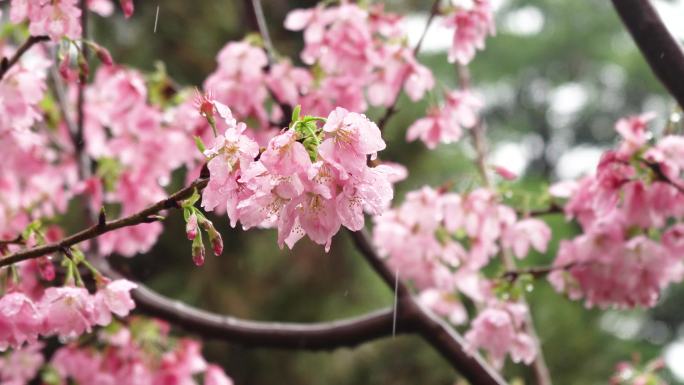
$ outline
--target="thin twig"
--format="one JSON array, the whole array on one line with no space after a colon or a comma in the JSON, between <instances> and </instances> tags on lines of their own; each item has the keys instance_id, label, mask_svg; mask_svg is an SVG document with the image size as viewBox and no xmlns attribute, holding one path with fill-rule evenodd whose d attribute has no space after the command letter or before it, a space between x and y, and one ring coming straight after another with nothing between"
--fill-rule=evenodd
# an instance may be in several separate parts
<instances>
[{"instance_id":1,"label":"thin twig","mask_svg":"<svg viewBox=\"0 0 684 385\"><path fill-rule=\"evenodd\" d=\"M555 271L568 270L579 265L576 263L570 263L570 264L555 266L556 265L544 266L538 266L526 268L519 268L508 270L501 275L501 278L511 282L516 281L520 277L524 275L529 275L536 279L546 276L551 273Z\"/></svg>"},{"instance_id":2,"label":"thin twig","mask_svg":"<svg viewBox=\"0 0 684 385\"><path fill-rule=\"evenodd\" d=\"M5 75L13 65L14 66L20 59L31 47L40 42L49 40L49 37L45 36L30 36L17 50L12 57L8 58L3 58L0 64L0 80L2 80Z\"/></svg>"},{"instance_id":3,"label":"thin twig","mask_svg":"<svg viewBox=\"0 0 684 385\"><path fill-rule=\"evenodd\" d=\"M385 110L385 114L379 119L378 124L380 131L383 131L389 121L397 112L397 106L403 86L407 79L406 74L402 74L402 81L397 93L389 107ZM435 0L433 4L424 29L419 40L413 50L414 56L418 55L422 47L423 42L434 19L439 12L439 8L440 0Z\"/></svg>"},{"instance_id":4,"label":"thin twig","mask_svg":"<svg viewBox=\"0 0 684 385\"><path fill-rule=\"evenodd\" d=\"M474 160L484 186L488 188L493 187L487 170L486 159L487 155L486 126L484 119L480 117L475 126L470 129L471 134L476 153ZM524 327L528 334L533 338L538 349L538 352L533 363L537 384L542 385L552 385L551 377L541 349L541 343L535 328L532 317L528 314ZM468 89L471 85L471 77L468 67L463 65L456 66L460 86L464 89ZM514 260L508 249L504 249L501 254L503 263L506 269L511 272L518 270ZM521 301L529 310L529 305L523 296Z\"/></svg>"},{"instance_id":5,"label":"thin twig","mask_svg":"<svg viewBox=\"0 0 684 385\"><path fill-rule=\"evenodd\" d=\"M7 256L7 257L0 259L0 268L9 265L26 260L35 258L52 253L77 244L86 240L92 239L111 231L125 227L133 226L144 223L148 223L152 219L157 220L156 215L163 210L171 208L179 207L179 201L187 198L191 196L195 190L200 191L207 185L209 179L201 179L196 181L189 186L184 188L173 194L169 197L156 203L141 211L126 217L107 222L103 225L99 224L95 224L77 233L56 242L20 251Z\"/></svg>"},{"instance_id":6,"label":"thin twig","mask_svg":"<svg viewBox=\"0 0 684 385\"><path fill-rule=\"evenodd\" d=\"M260 0L251 0L252 5L257 24L264 46L269 57L269 63L271 64L275 63L278 55L272 42L263 10L262 4Z\"/></svg>"},{"instance_id":7,"label":"thin twig","mask_svg":"<svg viewBox=\"0 0 684 385\"><path fill-rule=\"evenodd\" d=\"M91 172L88 156L85 153L84 127L85 115L85 90L88 78L87 67L88 69L89 53L86 42L89 38L88 19L89 12L88 11L87 0L80 0L81 16L80 20L82 31L81 53L86 64L85 68L79 68L79 76L77 100L76 113L77 111L76 130L71 136L74 147L74 156L78 165L79 175L82 180L88 178Z\"/></svg>"}]
</instances>

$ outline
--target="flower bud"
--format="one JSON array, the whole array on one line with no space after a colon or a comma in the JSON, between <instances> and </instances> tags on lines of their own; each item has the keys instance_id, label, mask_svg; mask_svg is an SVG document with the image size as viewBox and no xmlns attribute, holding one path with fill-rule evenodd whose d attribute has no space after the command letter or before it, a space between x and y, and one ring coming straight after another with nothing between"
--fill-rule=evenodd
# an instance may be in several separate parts
<instances>
[{"instance_id":1,"label":"flower bud","mask_svg":"<svg viewBox=\"0 0 684 385\"><path fill-rule=\"evenodd\" d=\"M197 217L195 213L192 213L188 219L186 225L186 233L187 237L189 240L193 240L196 238L198 230Z\"/></svg>"},{"instance_id":2,"label":"flower bud","mask_svg":"<svg viewBox=\"0 0 684 385\"><path fill-rule=\"evenodd\" d=\"M109 66L113 65L113 59L109 51L105 48L101 46L97 45L95 49L95 52L99 60L104 64Z\"/></svg>"},{"instance_id":3,"label":"flower bud","mask_svg":"<svg viewBox=\"0 0 684 385\"><path fill-rule=\"evenodd\" d=\"M192 247L192 254L193 262L198 266L202 266L205 261L205 252L204 245L202 241L201 237L197 237L193 240Z\"/></svg>"},{"instance_id":4,"label":"flower bud","mask_svg":"<svg viewBox=\"0 0 684 385\"><path fill-rule=\"evenodd\" d=\"M200 218L199 221L200 226L206 231L210 241L212 245L213 253L217 256L221 255L223 250L223 243L222 238L220 234L213 225L213 223L205 218Z\"/></svg>"},{"instance_id":5,"label":"flower bud","mask_svg":"<svg viewBox=\"0 0 684 385\"><path fill-rule=\"evenodd\" d=\"M50 258L44 256L37 259L37 263L41 277L47 281L51 281L55 279L56 274L54 266Z\"/></svg>"},{"instance_id":6,"label":"flower bud","mask_svg":"<svg viewBox=\"0 0 684 385\"><path fill-rule=\"evenodd\" d=\"M71 67L71 60L70 53L67 51L60 63L58 69L59 73L62 78L68 82L74 81L77 77L76 73Z\"/></svg>"},{"instance_id":7,"label":"flower bud","mask_svg":"<svg viewBox=\"0 0 684 385\"><path fill-rule=\"evenodd\" d=\"M133 0L120 0L120 4L126 18L127 18L131 17L134 11L134 5Z\"/></svg>"}]
</instances>

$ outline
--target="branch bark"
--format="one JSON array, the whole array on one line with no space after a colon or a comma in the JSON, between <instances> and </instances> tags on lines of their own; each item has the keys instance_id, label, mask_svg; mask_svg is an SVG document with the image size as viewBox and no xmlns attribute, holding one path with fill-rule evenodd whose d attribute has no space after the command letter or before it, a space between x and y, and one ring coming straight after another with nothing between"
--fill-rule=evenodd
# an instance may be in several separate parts
<instances>
[{"instance_id":1,"label":"branch bark","mask_svg":"<svg viewBox=\"0 0 684 385\"><path fill-rule=\"evenodd\" d=\"M677 101L680 106L684 107L684 56L680 45L670 33L649 0L611 0L623 23L627 28L654 73L669 92Z\"/></svg>"},{"instance_id":2,"label":"branch bark","mask_svg":"<svg viewBox=\"0 0 684 385\"><path fill-rule=\"evenodd\" d=\"M141 211L126 217L103 223L99 223L70 236L65 238L60 241L24 250L14 253L4 258L0 259L0 268L19 262L57 252L86 240L95 238L100 235L121 228L150 222L151 218L154 220L153 216L166 209L178 207L178 202L191 196L195 188L199 191L206 187L209 179L199 179L189 186L182 189L167 198L156 203Z\"/></svg>"},{"instance_id":3,"label":"branch bark","mask_svg":"<svg viewBox=\"0 0 684 385\"><path fill-rule=\"evenodd\" d=\"M30 36L17 50L12 57L8 58L3 58L0 64L0 79L1 81L11 67L15 65L20 59L31 47L40 42L49 40L49 37L45 36Z\"/></svg>"},{"instance_id":4,"label":"branch bark","mask_svg":"<svg viewBox=\"0 0 684 385\"><path fill-rule=\"evenodd\" d=\"M447 323L413 299L407 286L401 282L396 283L394 274L377 254L369 241L368 235L364 231L350 232L357 248L375 271L385 282L388 286L394 290L395 286L399 297L397 313L414 323L419 334L427 341L458 371L472 384L485 385L498 385L507 383L478 353L469 354L465 349L465 342L462 336Z\"/></svg>"},{"instance_id":5,"label":"branch bark","mask_svg":"<svg viewBox=\"0 0 684 385\"><path fill-rule=\"evenodd\" d=\"M203 337L223 340L249 347L260 347L284 349L330 350L342 347L351 347L392 335L393 313L391 308L383 309L357 317L327 322L307 323L260 322L221 315L195 308L179 301L173 300L159 294L137 281L138 287L132 292L136 305L136 310L152 316L158 317L177 325L189 332ZM113 269L103 260L98 267L101 272L112 278L122 278L121 274ZM414 326L400 317L397 322L397 333L413 332Z\"/></svg>"}]
</instances>

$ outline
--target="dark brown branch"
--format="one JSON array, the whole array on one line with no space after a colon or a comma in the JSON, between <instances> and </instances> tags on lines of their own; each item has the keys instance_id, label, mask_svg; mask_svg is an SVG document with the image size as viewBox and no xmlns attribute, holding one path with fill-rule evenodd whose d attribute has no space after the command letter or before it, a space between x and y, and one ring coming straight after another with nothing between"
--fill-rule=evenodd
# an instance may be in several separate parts
<instances>
[{"instance_id":1,"label":"dark brown branch","mask_svg":"<svg viewBox=\"0 0 684 385\"><path fill-rule=\"evenodd\" d=\"M30 36L17 50L12 57L8 58L3 58L0 64L0 80L2 79L12 66L14 66L25 53L34 45L40 42L49 40L49 37L45 36Z\"/></svg>"},{"instance_id":2,"label":"dark brown branch","mask_svg":"<svg viewBox=\"0 0 684 385\"><path fill-rule=\"evenodd\" d=\"M22 235L19 235L14 238L15 239L5 240L0 240L0 246L4 246L13 244L20 245L25 243L25 240L24 240Z\"/></svg>"},{"instance_id":3,"label":"dark brown branch","mask_svg":"<svg viewBox=\"0 0 684 385\"><path fill-rule=\"evenodd\" d=\"M564 208L556 203L551 203L547 208L535 210L526 210L521 211L519 210L515 212L522 217L536 217L548 215L564 213Z\"/></svg>"},{"instance_id":4,"label":"dark brown branch","mask_svg":"<svg viewBox=\"0 0 684 385\"><path fill-rule=\"evenodd\" d=\"M497 385L506 384L505 380L477 353L470 354L466 352L464 339L450 325L430 311L422 306L413 299L407 286L400 281L397 285L397 294L399 298L397 312L407 318L409 322L413 322L419 334L424 338L458 371L472 384L485 385ZM363 231L350 232L357 248L375 271L393 291L395 286L395 273L390 270L381 258L377 254L370 243L367 234Z\"/></svg>"},{"instance_id":5,"label":"dark brown branch","mask_svg":"<svg viewBox=\"0 0 684 385\"><path fill-rule=\"evenodd\" d=\"M562 270L568 270L579 265L575 263L569 263L571 264L556 266L538 266L526 268L520 268L513 270L509 270L505 272L501 275L501 278L512 282L518 279L524 275L528 275L535 279L542 278L555 271Z\"/></svg>"},{"instance_id":6,"label":"dark brown branch","mask_svg":"<svg viewBox=\"0 0 684 385\"><path fill-rule=\"evenodd\" d=\"M680 106L684 107L684 58L684 54L679 44L670 33L653 7L649 0L612 0L614 7L653 71L660 81L677 101Z\"/></svg>"},{"instance_id":7,"label":"dark brown branch","mask_svg":"<svg viewBox=\"0 0 684 385\"><path fill-rule=\"evenodd\" d=\"M388 122L397 112L397 105L403 86L407 79L407 75L403 75L403 79L396 95L392 102L378 122L378 126L381 131L383 131ZM439 8L440 0L434 0L429 16L422 34L414 49L414 56L417 56L421 49L425 38L430 27L434 19L439 12Z\"/></svg>"},{"instance_id":8,"label":"dark brown branch","mask_svg":"<svg viewBox=\"0 0 684 385\"><path fill-rule=\"evenodd\" d=\"M88 40L88 12L87 0L80 0L81 16L80 20L82 31L81 51L82 59L86 66L79 68L79 76L76 111L77 117L75 131L71 132L71 137L74 147L74 156L77 163L80 179L84 179L90 177L90 164L88 156L85 153L84 127L85 113L85 90L88 78L89 58L89 52L86 41Z\"/></svg>"},{"instance_id":9,"label":"dark brown branch","mask_svg":"<svg viewBox=\"0 0 684 385\"><path fill-rule=\"evenodd\" d=\"M99 224L94 225L77 233L65 238L60 241L20 251L0 259L0 267L7 266L15 263L53 253L64 249L84 241L114 230L149 222L151 218L158 219L156 216L161 211L166 209L179 207L179 201L190 197L195 189L202 190L208 184L208 179L200 179L189 186L184 188L173 194L168 198L160 201L139 212L126 217L107 222L103 225Z\"/></svg>"},{"instance_id":10,"label":"dark brown branch","mask_svg":"<svg viewBox=\"0 0 684 385\"><path fill-rule=\"evenodd\" d=\"M219 339L251 347L263 347L289 349L322 350L330 350L341 347L353 347L360 344L392 335L393 309L383 309L357 317L329 322L311 323L288 323L251 321L204 311L161 295L141 284L136 282L139 287L133 291L133 297L136 303L136 310L148 315L161 318L178 326L189 332L203 337ZM115 271L103 261L98 267L101 272L112 278L122 278L121 274ZM412 325L399 318L397 333L413 332Z\"/></svg>"}]
</instances>

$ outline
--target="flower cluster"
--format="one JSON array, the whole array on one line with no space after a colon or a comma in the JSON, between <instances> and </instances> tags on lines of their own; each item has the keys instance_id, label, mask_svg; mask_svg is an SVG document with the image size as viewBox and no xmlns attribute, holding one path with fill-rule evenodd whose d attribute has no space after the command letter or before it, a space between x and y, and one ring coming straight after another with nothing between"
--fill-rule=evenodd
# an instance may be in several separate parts
<instances>
[{"instance_id":1,"label":"flower cluster","mask_svg":"<svg viewBox=\"0 0 684 385\"><path fill-rule=\"evenodd\" d=\"M167 196L163 187L170 182L173 171L183 166L193 169L200 160L192 137L201 133L179 123L169 124L160 106L150 103L149 89L142 74L136 71L118 66L104 66L97 71L94 83L86 89L85 123L86 153L98 162L98 169L92 180L84 181L83 192L89 195L94 211L98 211L103 203L120 205L120 214L124 216L130 215ZM149 250L163 229L160 223L146 223L105 234L99 238L99 250L104 256L114 252L128 256Z\"/></svg>"},{"instance_id":2,"label":"flower cluster","mask_svg":"<svg viewBox=\"0 0 684 385\"><path fill-rule=\"evenodd\" d=\"M438 314L448 317L452 323L464 323L467 318L467 313L459 298L461 293L474 302L482 305L483 309L473 323L467 338L473 348L481 347L488 350L501 363L507 351L511 353L513 360L528 362L535 356L536 350L531 338L520 326L523 322L527 306L511 301L500 301L494 294L494 283L485 279L480 274L480 270L490 263L491 258L501 252L510 252L520 258L525 257L532 248L541 252L545 252L552 232L544 222L530 218L518 220L516 214L511 208L500 203L494 193L485 189L478 189L466 194L448 193L425 187L421 190L408 193L402 206L375 217L373 239L380 255L387 258L387 263L404 279L412 281L420 293L419 300Z\"/></svg>"},{"instance_id":3,"label":"flower cluster","mask_svg":"<svg viewBox=\"0 0 684 385\"><path fill-rule=\"evenodd\" d=\"M479 118L478 114L483 105L482 100L469 90L456 90L446 94L444 105L439 107L433 107L429 109L426 117L419 119L410 126L405 137L407 141L414 141L419 138L430 149L434 149L440 143L450 143L458 141L461 137L463 133L462 128L470 129L475 126Z\"/></svg>"},{"instance_id":4,"label":"flower cluster","mask_svg":"<svg viewBox=\"0 0 684 385\"><path fill-rule=\"evenodd\" d=\"M245 134L246 124L235 121L229 109L218 102L213 102L218 113L229 127L205 153L209 158L210 181L203 193L202 207L210 211L219 206L225 207L233 227L239 221L245 229L256 227L277 227L279 244L291 247L304 235L329 249L332 238L343 225L353 231L360 230L364 224L363 211L378 215L388 206L393 194L391 181L395 169L382 165L369 168L367 160L385 147L378 127L364 116L337 107L326 119L307 116L300 118L296 112L291 126L271 139L264 151L260 153L258 145ZM320 129L317 122L325 119L325 124Z\"/></svg>"},{"instance_id":5,"label":"flower cluster","mask_svg":"<svg viewBox=\"0 0 684 385\"><path fill-rule=\"evenodd\" d=\"M424 93L434 87L434 79L430 70L418 63L413 52L405 43L405 34L401 27L402 19L399 15L386 13L381 5L365 9L356 4L344 2L336 6L328 6L320 5L314 8L293 10L285 19L285 28L295 31L303 30L305 45L300 57L306 64L318 66L326 76L320 82L318 90L314 90L313 95L328 96L331 104L344 107L354 111L363 111L367 108L362 91L367 90L369 102L373 105L391 106L402 87L413 101L423 98ZM320 113L311 103L321 103L311 100L321 96L313 96L313 98L304 97L301 103L305 109Z\"/></svg>"},{"instance_id":6,"label":"flower cluster","mask_svg":"<svg viewBox=\"0 0 684 385\"><path fill-rule=\"evenodd\" d=\"M8 385L24 385L29 384L31 380L35 378L44 363L45 359L42 352L43 343L37 342L22 348L9 351L0 357L0 383Z\"/></svg>"},{"instance_id":7,"label":"flower cluster","mask_svg":"<svg viewBox=\"0 0 684 385\"><path fill-rule=\"evenodd\" d=\"M446 14L445 26L455 29L451 49L450 47L448 58L450 62L456 62L462 65L466 65L474 58L476 51L484 49L486 36L495 34L495 24L492 10L492 6L489 0L455 0L453 8Z\"/></svg>"},{"instance_id":8,"label":"flower cluster","mask_svg":"<svg viewBox=\"0 0 684 385\"><path fill-rule=\"evenodd\" d=\"M40 297L36 298L20 291L11 291L0 297L0 350L4 350L10 347L18 348L27 343L32 343L36 341L39 335L47 336L56 335L62 338L73 338L90 331L94 325L108 326L112 319L112 314L123 317L127 315L135 306L130 296L130 291L137 285L125 280L115 280L102 285L95 294L91 294L83 287L70 286L52 287L45 289Z\"/></svg>"},{"instance_id":9,"label":"flower cluster","mask_svg":"<svg viewBox=\"0 0 684 385\"><path fill-rule=\"evenodd\" d=\"M471 329L464 335L470 349L477 347L487 350L490 358L496 367L502 367L506 354L510 354L513 362L522 362L530 366L537 354L537 347L533 338L525 331L528 314L528 307L520 303L495 301L489 305L473 320Z\"/></svg>"},{"instance_id":10,"label":"flower cluster","mask_svg":"<svg viewBox=\"0 0 684 385\"><path fill-rule=\"evenodd\" d=\"M47 128L42 131L34 130L34 126L45 123L39 104L46 94L47 68L51 65L43 51L34 50L27 54L7 72L0 83L0 145L3 149L3 170L0 176L0 239L11 239L24 230L32 220L42 217L48 217L65 211L69 200L73 195L71 189L76 183L76 171L73 165L71 154L58 150L66 138L66 132L57 131L53 136L46 135ZM5 48L0 55L11 52L9 48Z\"/></svg>"},{"instance_id":11,"label":"flower cluster","mask_svg":"<svg viewBox=\"0 0 684 385\"><path fill-rule=\"evenodd\" d=\"M579 221L584 234L561 244L555 264L559 268L548 277L557 290L567 292L572 299L585 298L586 306L615 307L654 306L662 290L670 283L680 281L684 273L681 256L684 251L684 224L678 223L684 215L681 170L684 153L684 140L678 136L667 136L654 143L649 143L649 133L646 128L651 115L644 115L620 120L615 127L623 139L618 150L605 152L599 164L596 175L587 177L568 189L555 188L554 193L571 193L565 208L566 215Z\"/></svg>"},{"instance_id":12,"label":"flower cluster","mask_svg":"<svg viewBox=\"0 0 684 385\"><path fill-rule=\"evenodd\" d=\"M13 23L19 23L28 20L29 24L29 32L34 36L48 36L53 40L58 40L62 38L77 39L81 37L81 27L80 18L82 10L80 9L78 0L55 0L51 1L31 0L11 0L10 19ZM89 0L87 4L90 10L106 16L112 13L112 7L109 0ZM133 14L133 0L121 0L121 4L127 17Z\"/></svg>"},{"instance_id":13,"label":"flower cluster","mask_svg":"<svg viewBox=\"0 0 684 385\"><path fill-rule=\"evenodd\" d=\"M207 363L201 353L201 346L198 342L188 339L176 340L168 335L169 326L159 321L133 318L128 329L116 323L98 333L94 338L96 343L91 346L77 343L72 343L60 348L56 351L46 366L40 350L43 346L38 343L7 353L4 357L0 357L0 378L3 384L25 385L38 376L42 377L45 383L114 384L132 383L142 385L195 384L199 375L203 376L203 385L232 385L232 381L219 366Z\"/></svg>"}]
</instances>

